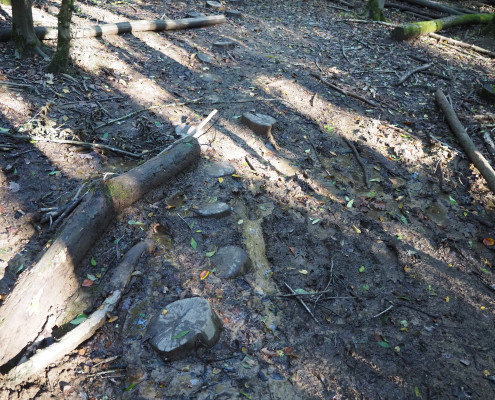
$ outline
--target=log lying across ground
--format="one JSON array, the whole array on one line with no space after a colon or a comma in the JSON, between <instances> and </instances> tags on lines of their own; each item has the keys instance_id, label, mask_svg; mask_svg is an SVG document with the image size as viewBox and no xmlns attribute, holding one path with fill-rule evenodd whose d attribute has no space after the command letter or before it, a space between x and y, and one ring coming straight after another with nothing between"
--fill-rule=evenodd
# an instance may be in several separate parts
<instances>
[{"instance_id":1,"label":"log lying across ground","mask_svg":"<svg viewBox=\"0 0 495 400\"><path fill-rule=\"evenodd\" d=\"M79 313L73 297L80 286L76 272L81 261L87 252L103 232L118 212L140 199L143 195L174 177L199 158L200 148L196 139L192 137L187 140L174 146L167 151L124 174L110 180L89 196L76 209L54 241L33 267L21 275L20 279L0 309L0 367L19 357L25 347L33 342L43 330L50 330L53 326L66 322L67 317Z\"/></svg>"},{"instance_id":2,"label":"log lying across ground","mask_svg":"<svg viewBox=\"0 0 495 400\"><path fill-rule=\"evenodd\" d=\"M398 41L410 39L414 38L454 26L460 25L481 24L489 24L494 20L495 14L465 14L461 15L456 15L434 20L416 22L396 27L391 34L391 38Z\"/></svg>"},{"instance_id":3,"label":"log lying across ground","mask_svg":"<svg viewBox=\"0 0 495 400\"><path fill-rule=\"evenodd\" d=\"M406 0L406 2L420 6L426 7L432 9L433 9L447 13L451 15L458 15L472 13L476 13L470 10L464 9L457 7L453 7L443 4L428 0Z\"/></svg>"},{"instance_id":4,"label":"log lying across ground","mask_svg":"<svg viewBox=\"0 0 495 400\"><path fill-rule=\"evenodd\" d=\"M119 265L114 271L112 277L112 281L116 289L90 317L64 336L61 340L38 352L27 361L12 369L7 376L7 383L11 387L21 383L31 376L37 374L51 364L56 362L79 346L83 342L91 337L105 322L107 318L107 313L111 313L120 300L126 286L129 281L135 265L142 253L146 251L151 252L155 247L154 241L151 238L136 244L128 251Z\"/></svg>"},{"instance_id":5,"label":"log lying across ground","mask_svg":"<svg viewBox=\"0 0 495 400\"><path fill-rule=\"evenodd\" d=\"M439 106L445 114L448 123L452 131L471 161L486 181L489 188L495 194L495 172L487 160L476 147L458 118L455 112L442 91L438 89L435 94L436 100Z\"/></svg>"},{"instance_id":6,"label":"log lying across ground","mask_svg":"<svg viewBox=\"0 0 495 400\"><path fill-rule=\"evenodd\" d=\"M165 31L198 28L225 23L226 19L224 15L209 16L194 18L187 18L175 20L141 20L115 23L111 24L97 25L87 28L73 29L71 33L72 38L100 37L104 35L111 35L134 32L145 31ZM58 29L49 27L35 27L35 33L40 40L52 40L57 39ZM9 41L11 38L11 28L2 28L0 31L0 41Z\"/></svg>"}]
</instances>

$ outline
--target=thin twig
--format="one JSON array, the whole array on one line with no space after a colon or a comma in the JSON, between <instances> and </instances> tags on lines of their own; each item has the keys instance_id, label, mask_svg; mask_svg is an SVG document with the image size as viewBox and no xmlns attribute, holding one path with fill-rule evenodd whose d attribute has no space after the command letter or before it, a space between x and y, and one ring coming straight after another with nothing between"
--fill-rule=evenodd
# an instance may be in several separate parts
<instances>
[{"instance_id":1,"label":"thin twig","mask_svg":"<svg viewBox=\"0 0 495 400\"><path fill-rule=\"evenodd\" d=\"M429 64L425 64L407 72L395 83L396 86L400 85L403 83L410 77L415 73L426 70L426 69L430 68L433 64L434 63L427 63Z\"/></svg>"},{"instance_id":2,"label":"thin twig","mask_svg":"<svg viewBox=\"0 0 495 400\"><path fill-rule=\"evenodd\" d=\"M135 158L142 158L145 154L138 154L129 152L121 149L106 145L97 143L93 143L78 141L62 139L58 139L33 136L16 134L6 133L2 133L15 139L30 141L45 142L68 144L80 146L88 148L96 148L109 150L113 152L129 156Z\"/></svg>"},{"instance_id":3,"label":"thin twig","mask_svg":"<svg viewBox=\"0 0 495 400\"><path fill-rule=\"evenodd\" d=\"M394 306L392 305L390 306L386 309L379 313L373 316L372 318L376 318L382 315L391 310Z\"/></svg>"},{"instance_id":4,"label":"thin twig","mask_svg":"<svg viewBox=\"0 0 495 400\"><path fill-rule=\"evenodd\" d=\"M352 97L364 102L374 107L378 106L377 105L376 103L372 101L367 99L362 96L355 93L349 92L348 91L337 86L329 82L320 75L316 73L311 72L310 75L318 79L324 83L329 87L340 93L350 97Z\"/></svg>"},{"instance_id":5,"label":"thin twig","mask_svg":"<svg viewBox=\"0 0 495 400\"><path fill-rule=\"evenodd\" d=\"M319 322L311 311L306 304L301 298L296 296L296 298L300 303L312 317L315 321L315 322L319 324ZM296 294L294 290L286 283L284 281L285 286L290 290L292 294Z\"/></svg>"},{"instance_id":6,"label":"thin twig","mask_svg":"<svg viewBox=\"0 0 495 400\"><path fill-rule=\"evenodd\" d=\"M344 138L344 139L351 149L357 161L363 170L364 180L367 188L370 189L370 185L365 165L364 164L361 157L358 152L354 145L350 140L345 137Z\"/></svg>"},{"instance_id":7,"label":"thin twig","mask_svg":"<svg viewBox=\"0 0 495 400\"><path fill-rule=\"evenodd\" d=\"M188 102L164 104L147 107L130 113L120 117L111 120L101 124L95 127L94 129L97 130L101 128L112 124L132 117L140 113L154 109L169 107L176 107L190 104L195 103L197 103L199 99L197 100L193 100Z\"/></svg>"},{"instance_id":8,"label":"thin twig","mask_svg":"<svg viewBox=\"0 0 495 400\"><path fill-rule=\"evenodd\" d=\"M344 43L341 48L343 55L347 62L352 65L352 64L347 56L347 54L345 52L345 48Z\"/></svg>"},{"instance_id":9,"label":"thin twig","mask_svg":"<svg viewBox=\"0 0 495 400\"><path fill-rule=\"evenodd\" d=\"M308 142L313 149L313 150L318 161L325 172L326 172L327 176L331 177L332 175L327 169L320 158L315 147L311 141L305 136L306 141Z\"/></svg>"}]
</instances>

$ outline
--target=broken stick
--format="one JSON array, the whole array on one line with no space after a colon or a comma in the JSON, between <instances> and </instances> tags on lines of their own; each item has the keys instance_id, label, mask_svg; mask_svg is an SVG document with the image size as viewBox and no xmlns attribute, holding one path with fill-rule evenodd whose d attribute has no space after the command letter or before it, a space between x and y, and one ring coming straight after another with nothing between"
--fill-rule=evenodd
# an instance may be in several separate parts
<instances>
[{"instance_id":1,"label":"broken stick","mask_svg":"<svg viewBox=\"0 0 495 400\"><path fill-rule=\"evenodd\" d=\"M491 166L475 145L467 133L465 129L459 120L453 108L440 88L435 93L436 100L439 106L445 114L448 123L452 131L474 165L486 181L489 188L495 194L495 172Z\"/></svg>"},{"instance_id":2,"label":"broken stick","mask_svg":"<svg viewBox=\"0 0 495 400\"><path fill-rule=\"evenodd\" d=\"M61 340L38 352L25 362L12 369L7 376L7 380L8 384L14 386L23 382L30 377L40 372L51 364L56 362L75 349L86 340L92 337L97 330L105 323L108 313L112 312L117 304L120 300L126 285L130 279L132 272L137 261L144 251L150 252L154 250L155 244L153 240L149 239L135 244L126 254L123 260L116 269L112 277L112 284L120 288L115 290L91 316L64 336Z\"/></svg>"}]
</instances>

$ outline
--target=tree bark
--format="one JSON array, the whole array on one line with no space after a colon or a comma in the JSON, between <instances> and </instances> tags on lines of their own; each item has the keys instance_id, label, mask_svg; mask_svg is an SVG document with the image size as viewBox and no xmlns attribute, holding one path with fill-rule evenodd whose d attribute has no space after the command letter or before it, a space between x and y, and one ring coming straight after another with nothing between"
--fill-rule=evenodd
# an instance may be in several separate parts
<instances>
[{"instance_id":1,"label":"tree bark","mask_svg":"<svg viewBox=\"0 0 495 400\"><path fill-rule=\"evenodd\" d=\"M140 256L146 251L151 252L155 247L154 241L151 238L136 244L128 251L119 265L115 270L112 276L112 295L107 298L99 309L94 312L89 318L65 335L63 336L61 340L38 352L27 361L12 369L7 376L7 384L12 387L23 382L28 378L40 372L49 365L59 360L64 356L72 351L83 342L93 336L96 331L105 323L108 313L112 312L120 300L125 288L131 277L131 275Z\"/></svg>"},{"instance_id":2,"label":"tree bark","mask_svg":"<svg viewBox=\"0 0 495 400\"><path fill-rule=\"evenodd\" d=\"M36 34L33 23L32 8L31 10L32 5L31 0L12 0L12 38L14 42L17 54L22 56L35 53L46 57L41 50L41 43Z\"/></svg>"},{"instance_id":3,"label":"tree bark","mask_svg":"<svg viewBox=\"0 0 495 400\"><path fill-rule=\"evenodd\" d=\"M495 14L465 14L461 15L456 15L444 18L427 21L422 21L408 24L397 27L392 31L391 36L392 39L397 41L415 38L432 32L436 32L446 28L459 25L482 24L488 24L492 22Z\"/></svg>"},{"instance_id":4,"label":"tree bark","mask_svg":"<svg viewBox=\"0 0 495 400\"><path fill-rule=\"evenodd\" d=\"M117 213L137 200L147 192L171 179L194 161L201 154L197 139L192 138L173 147L167 152L156 157L120 176L110 180L107 185L96 191L78 206L56 239L33 267L21 275L17 284L0 309L0 366L17 362L26 346L33 342L42 330L51 329L54 325L67 322L65 318L68 314L75 315L82 310L68 309L68 305L78 308L74 300L69 302L80 286L77 274L78 265L91 247Z\"/></svg>"},{"instance_id":5,"label":"tree bark","mask_svg":"<svg viewBox=\"0 0 495 400\"><path fill-rule=\"evenodd\" d=\"M224 15L209 16L194 18L188 18L176 20L141 20L137 21L121 22L113 24L97 25L87 28L77 29L73 30L72 38L99 37L106 35L111 35L142 31L162 31L198 28L225 23L226 19ZM52 40L57 38L57 29L46 27L36 27L35 32L37 36L40 40ZM11 37L11 30L8 28L0 29L0 41L8 41ZM16 0L19 1L29 1L27 0Z\"/></svg>"},{"instance_id":6,"label":"tree bark","mask_svg":"<svg viewBox=\"0 0 495 400\"><path fill-rule=\"evenodd\" d=\"M62 72L66 71L69 60L70 45L71 37L71 19L74 6L74 0L62 0L60 10L58 16L58 26L57 49L48 67L48 72Z\"/></svg>"},{"instance_id":7,"label":"tree bark","mask_svg":"<svg viewBox=\"0 0 495 400\"><path fill-rule=\"evenodd\" d=\"M383 13L385 2L384 0L368 0L366 7L368 15L368 17L374 21L385 21L385 17Z\"/></svg>"},{"instance_id":8,"label":"tree bark","mask_svg":"<svg viewBox=\"0 0 495 400\"><path fill-rule=\"evenodd\" d=\"M435 94L436 100L446 117L448 123L452 131L471 161L486 181L489 188L495 194L495 172L489 163L474 144L456 115L454 110L441 90L439 88Z\"/></svg>"}]
</instances>

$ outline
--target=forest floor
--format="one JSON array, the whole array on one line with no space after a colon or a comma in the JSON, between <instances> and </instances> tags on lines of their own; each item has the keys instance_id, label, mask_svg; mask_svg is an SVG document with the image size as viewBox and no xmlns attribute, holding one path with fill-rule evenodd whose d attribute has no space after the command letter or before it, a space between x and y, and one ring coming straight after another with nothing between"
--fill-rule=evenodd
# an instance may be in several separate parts
<instances>
[{"instance_id":1,"label":"forest floor","mask_svg":"<svg viewBox=\"0 0 495 400\"><path fill-rule=\"evenodd\" d=\"M481 136L495 127L495 107L479 96L482 82L495 80L494 59L426 37L402 43L390 40L392 27L363 21L363 0L352 9L337 1L252 1L225 2L222 8L242 11L242 19L229 18L226 24L199 29L170 32L149 32L73 40L71 75L50 75L42 58L16 60L12 42L0 45L0 299L5 299L23 270L29 269L55 233L39 221L40 209L60 205L71 199L81 185L133 168L139 161L112 152L50 142L23 142L5 135L11 133L105 144L150 158L178 138L173 127L181 123L197 124L215 108L219 111L200 141L203 155L197 165L126 210L110 226L75 272L82 282L89 277L102 286L122 255L157 223L168 226L172 241L140 260L138 271L111 321L70 355L15 390L0 387L0 399L243 399L487 399L495 397L495 272L494 268L495 198L454 137L435 101L435 91L442 88L481 153L490 158ZM174 300L195 296L207 299L224 324L219 341L212 349L201 349L180 361L164 361L144 339L150 316ZM73 21L77 27L136 19L185 18L188 12L219 13L196 1L96 1L77 2ZM255 268L251 273L229 280L199 274L213 268L207 255L228 244L245 247ZM239 118L252 110L276 118L272 141L256 135ZM450 29L442 34L495 51L495 40L483 36L480 26ZM34 17L36 25L56 26L57 2L35 2ZM228 202L234 212L220 219L201 219L193 209L217 201ZM204 174L214 161L233 165L236 173L219 179ZM416 16L386 8L386 18L395 23L417 20ZM334 85L367 99L374 105L337 92L311 74L317 74ZM402 74L426 63L432 66L397 85ZM495 8L458 0L457 5L492 13ZM0 25L10 25L10 7L0 6ZM234 49L221 49L212 44L228 38L236 43ZM287 285L299 292L308 309L288 293ZM347 142L353 142L363 162L362 168Z\"/></svg>"}]
</instances>

